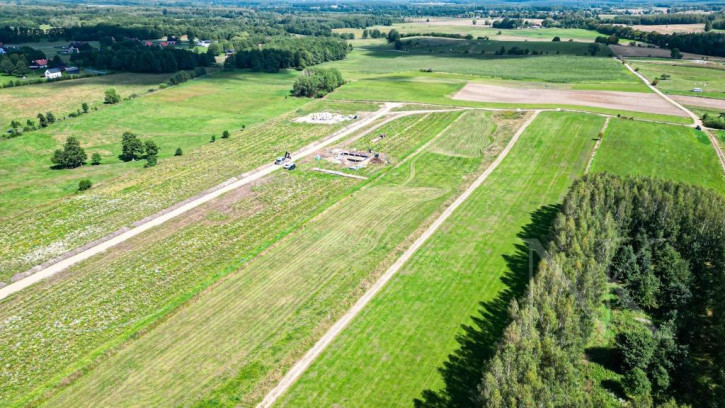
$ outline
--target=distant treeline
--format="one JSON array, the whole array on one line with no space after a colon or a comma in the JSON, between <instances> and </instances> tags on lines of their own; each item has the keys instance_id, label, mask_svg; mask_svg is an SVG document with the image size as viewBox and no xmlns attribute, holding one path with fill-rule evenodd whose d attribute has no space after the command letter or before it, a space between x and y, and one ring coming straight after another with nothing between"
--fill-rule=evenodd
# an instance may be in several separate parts
<instances>
[{"instance_id":1,"label":"distant treeline","mask_svg":"<svg viewBox=\"0 0 725 408\"><path fill-rule=\"evenodd\" d=\"M587 376L594 362L584 363L585 351L612 281L618 288L615 304L626 324L614 325L616 340L596 361L621 373L623 379L610 381L621 387L634 406L679 406L718 407L725 399L725 279L725 247L722 243L725 226L725 200L717 192L689 185L647 178L623 178L605 174L584 177L572 186L555 221L547 254L526 295L509 306L511 321L492 359L485 364L482 382L478 390L477 405L495 408L517 406L611 406L613 395ZM647 318L633 318L643 313Z\"/></svg>"},{"instance_id":2,"label":"distant treeline","mask_svg":"<svg viewBox=\"0 0 725 408\"><path fill-rule=\"evenodd\" d=\"M111 47L104 47L100 49L86 47L78 53L72 54L70 58L72 62L80 66L90 66L101 69L106 69L145 73L162 73L175 72L179 70L192 70L197 67L204 67L212 65L215 61L213 56L208 53L198 53L184 49L148 47L136 41L126 41L121 43L116 43Z\"/></svg>"},{"instance_id":3,"label":"distant treeline","mask_svg":"<svg viewBox=\"0 0 725 408\"><path fill-rule=\"evenodd\" d=\"M469 40L473 39L473 35L469 34L464 35L456 33L448 33L431 32L427 33L408 33L400 34L400 38L415 37L435 37L442 38L461 39L465 39Z\"/></svg>"},{"instance_id":4,"label":"distant treeline","mask_svg":"<svg viewBox=\"0 0 725 408\"><path fill-rule=\"evenodd\" d=\"M396 18L384 15L348 15L343 14L332 16L285 16L280 21L286 32L297 34L319 36L330 36L332 33L332 29L353 28L363 29L373 26L389 26L396 22L403 22L402 18Z\"/></svg>"},{"instance_id":5,"label":"distant treeline","mask_svg":"<svg viewBox=\"0 0 725 408\"><path fill-rule=\"evenodd\" d=\"M165 33L159 29L151 27L139 27L104 24L97 24L99 25L74 27L60 27L47 29L35 28L11 27L8 26L0 28L0 42L9 43L37 42L46 40L49 41L58 41L62 40L71 41L92 41L99 40L105 37L113 37L117 39L126 38L153 39L162 37Z\"/></svg>"},{"instance_id":6,"label":"distant treeline","mask_svg":"<svg viewBox=\"0 0 725 408\"><path fill-rule=\"evenodd\" d=\"M281 69L292 68L303 68L324 62L344 59L349 51L349 47L347 43L339 39L327 37L309 37L296 39L286 38L281 38L264 45L261 50L257 48L239 51L227 58L224 65L226 69L237 68L246 68L255 71L276 72Z\"/></svg>"},{"instance_id":7,"label":"distant treeline","mask_svg":"<svg viewBox=\"0 0 725 408\"><path fill-rule=\"evenodd\" d=\"M593 28L600 33L608 35L613 35L621 39L626 39L640 41L650 43L665 48L673 49L676 48L683 52L717 56L725 56L725 34L721 33L708 32L702 33L685 33L665 34L636 30L631 27L610 25L595 25Z\"/></svg>"},{"instance_id":8,"label":"distant treeline","mask_svg":"<svg viewBox=\"0 0 725 408\"><path fill-rule=\"evenodd\" d=\"M601 19L602 23L635 25L657 25L680 24L690 24L705 23L708 19L712 18L705 14L685 13L676 13L674 14L659 14L637 15L625 15L615 16L612 18Z\"/></svg>"}]
</instances>

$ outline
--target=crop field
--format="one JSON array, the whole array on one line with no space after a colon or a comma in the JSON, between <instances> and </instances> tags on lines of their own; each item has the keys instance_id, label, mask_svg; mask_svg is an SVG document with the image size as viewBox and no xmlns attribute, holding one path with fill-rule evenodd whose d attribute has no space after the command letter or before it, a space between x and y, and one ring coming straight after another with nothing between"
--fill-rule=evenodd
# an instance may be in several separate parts
<instances>
[{"instance_id":1,"label":"crop field","mask_svg":"<svg viewBox=\"0 0 725 408\"><path fill-rule=\"evenodd\" d=\"M0 223L0 247L6 255L0 262L0 281L6 281L12 275L100 237L108 233L193 196L226 180L269 162L277 155L287 150L293 151L322 138L345 125L317 125L292 122L291 118L320 110L330 109L348 113L376 110L377 105L318 101L258 126L252 126L243 131L234 131L230 139L222 139L187 153L180 157L168 157L173 151L172 145L166 145L159 166L144 170L141 163L130 163L133 167L133 177L118 177L94 187L91 191L53 202L49 205L38 206L31 212L24 212L21 217L5 216ZM6 183L14 181L14 190L6 185L1 186L11 192L2 197L14 204L16 212L33 204L32 197L40 182L31 178L33 183L22 184L13 174ZM18 158L17 151L0 152L1 163L12 161L4 158L11 156L19 167L22 158L32 156L32 152L26 152ZM261 106L262 111L246 113L259 118L274 114L274 108ZM76 170L64 171L68 181L77 184L84 174L73 175ZM61 183L49 173L46 183ZM23 193L29 197L22 202ZM119 162L116 166L127 165ZM96 166L88 166L92 171Z\"/></svg>"},{"instance_id":2,"label":"crop field","mask_svg":"<svg viewBox=\"0 0 725 408\"><path fill-rule=\"evenodd\" d=\"M494 156L471 158L448 156L423 151L406 161L406 165L390 169L380 178L331 207L258 257L254 258L171 317L94 368L92 375L82 377L50 401L49 405L65 405L70 401L82 404L104 404L111 400L125 405L191 402L203 397L206 402L247 404L258 399L279 372L276 367L280 364L287 366L343 311L408 242L410 236L481 168L481 162L492 160ZM457 112L399 119L409 123L406 133L418 137L405 137L403 142L386 146L392 157L402 157L433 138L455 121L454 127L469 120ZM494 136L497 149L512 135L517 114ZM306 172L307 165L302 165L299 172L288 177L328 180L329 176ZM384 128L391 141L399 136ZM197 235L201 247L208 241ZM445 138L449 134L445 131L437 138ZM160 361L166 369L158 371Z\"/></svg>"},{"instance_id":3,"label":"crop field","mask_svg":"<svg viewBox=\"0 0 725 408\"><path fill-rule=\"evenodd\" d=\"M18 120L24 124L28 118L37 122L35 116L39 113L53 112L56 117L62 117L81 108L81 103L86 102L91 108L103 105L104 91L109 88L115 88L122 97L126 98L133 94L143 95L151 89L157 90L159 85L167 81L170 74L143 74L121 73L116 74L62 81L0 89L0 104L3 108L0 112L0 125L7 128L12 120Z\"/></svg>"},{"instance_id":4,"label":"crop field","mask_svg":"<svg viewBox=\"0 0 725 408\"><path fill-rule=\"evenodd\" d=\"M338 406L352 407L375 406L409 406L427 390L430 403L436 395L443 401L453 399L456 403L441 406L468 406L468 392L478 384L484 354L498 341L509 299L522 292L528 278L528 251L521 239L540 237L545 233L552 216L551 206L559 202L572 180L582 174L603 119L592 115L550 112L542 114L532 123L500 166L442 226L308 370L277 406L294 407Z\"/></svg>"},{"instance_id":5,"label":"crop field","mask_svg":"<svg viewBox=\"0 0 725 408\"><path fill-rule=\"evenodd\" d=\"M672 64L653 62L640 62L634 59L631 66L638 68L640 73L650 80L661 77L663 74L670 75L669 79L664 80L660 79L657 87L662 91L669 94L695 96L701 96L712 98L725 99L725 65L715 62L711 62L705 65L691 64ZM703 93L696 93L692 92L692 88L702 88Z\"/></svg>"},{"instance_id":6,"label":"crop field","mask_svg":"<svg viewBox=\"0 0 725 408\"><path fill-rule=\"evenodd\" d=\"M719 192L725 192L725 179L716 153L707 136L702 132L686 127L621 120L611 120L593 162L592 171L606 171L621 175L639 175L686 182L713 189Z\"/></svg>"},{"instance_id":7,"label":"crop field","mask_svg":"<svg viewBox=\"0 0 725 408\"><path fill-rule=\"evenodd\" d=\"M470 34L476 37L488 36L490 39L512 41L550 41L558 35L563 43L571 40L579 42L593 42L598 34L594 31L579 29L561 29L557 28L525 29L516 30L512 29L498 29L488 26L484 26L484 19L479 19L474 26L472 19L438 20L434 19L430 22L421 21L392 24L392 26L375 26L370 29L378 29L383 32L387 32L392 29L396 29L402 33L427 33L431 32L466 35ZM354 33L357 39L362 37L362 30L349 29L341 28L333 31L343 33Z\"/></svg>"},{"instance_id":8,"label":"crop field","mask_svg":"<svg viewBox=\"0 0 725 408\"><path fill-rule=\"evenodd\" d=\"M534 47L521 42L475 41L470 43L479 43L490 49L485 54L465 53L465 50L447 51L450 47L441 49L441 53L429 52L427 47L417 47L407 51L394 51L390 45L379 42L374 42L358 45L345 60L323 64L339 68L345 78L355 79L375 74L386 74L409 71L416 72L427 69L437 72L453 73L505 79L553 82L611 82L616 83L629 82L636 85L635 77L630 74L615 60L602 56L564 55L552 55L553 51L549 55L525 56L498 56L493 53L503 45L507 50L514 46L525 47ZM571 45L565 44L562 49L562 53ZM562 70L561 66L568 66L567 70ZM451 40L461 42L466 40Z\"/></svg>"}]
</instances>

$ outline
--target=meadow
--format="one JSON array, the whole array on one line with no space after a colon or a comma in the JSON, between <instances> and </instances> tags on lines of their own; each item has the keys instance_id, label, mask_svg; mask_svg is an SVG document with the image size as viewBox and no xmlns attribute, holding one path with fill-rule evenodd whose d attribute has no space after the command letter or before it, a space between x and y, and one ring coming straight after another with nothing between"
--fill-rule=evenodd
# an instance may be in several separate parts
<instances>
[{"instance_id":1,"label":"meadow","mask_svg":"<svg viewBox=\"0 0 725 408\"><path fill-rule=\"evenodd\" d=\"M388 74L398 72L429 70L439 72L505 79L551 82L606 82L617 83L628 82L635 86L635 77L629 73L617 62L603 54L596 56L585 56L581 53L586 46L579 44L562 43L540 44L520 42L472 40L450 40L435 38L436 48L419 45L406 50L394 50L391 45L379 40L366 41L356 45L354 50L345 60L326 63L322 65L339 68L346 79L356 79L374 74ZM522 48L546 47L550 55L529 55L525 56L495 55L502 45L507 50L515 46ZM449 41L455 43L457 47L440 45ZM480 53L481 48L485 50L485 54ZM560 55L555 54L558 49Z\"/></svg>"},{"instance_id":2,"label":"meadow","mask_svg":"<svg viewBox=\"0 0 725 408\"><path fill-rule=\"evenodd\" d=\"M725 193L725 179L717 155L707 136L703 132L687 127L613 119L606 130L602 143L594 159L592 167L593 172L609 172L619 175L638 175L691 183Z\"/></svg>"},{"instance_id":3,"label":"meadow","mask_svg":"<svg viewBox=\"0 0 725 408\"><path fill-rule=\"evenodd\" d=\"M417 151L420 146L433 139L446 137L445 128L482 117L461 118L460 111L400 119L405 125L394 125L398 129L408 129L400 133L391 132L394 121L382 128L391 142L385 149L398 165L383 166L370 182L309 221L258 257L251 259L149 332L130 342L116 354L97 364L89 376L83 376L48 402L52 406L74 403L105 404L109 398L124 405L147 404L248 404L259 399L279 373L278 365L289 366L318 336L410 242L412 236L458 191L494 156L464 158ZM286 177L340 180L335 177L308 172L311 162ZM504 126L495 137L495 152L512 133L513 126ZM169 369L158 371L160 361ZM231 216L229 223L240 223ZM400 135L400 142L392 142Z\"/></svg>"},{"instance_id":4,"label":"meadow","mask_svg":"<svg viewBox=\"0 0 725 408\"><path fill-rule=\"evenodd\" d=\"M13 275L159 211L229 179L271 161L286 150L293 151L322 138L346 124L322 125L294 123L291 118L326 109L349 113L359 113L378 109L375 104L315 101L301 108L308 100L290 98L288 103L275 101L271 95L269 105L251 101L242 97L239 105L215 100L213 95L208 95L210 108L216 105L220 112L218 117L196 111L195 117L186 117L187 129L163 119L172 113L154 109L149 101L133 100L143 102L143 111L151 120L137 123L137 128L143 123L150 131L166 132L165 136L152 138L161 148L159 166L144 169L142 161L126 163L117 160L108 164L57 171L46 167L44 155L38 152L56 147L51 135L38 135L37 146L30 143L33 139L17 138L9 141L11 148L0 152L1 169L7 176L0 185L4 192L2 205L5 210L1 221L0 246L7 256L0 260L0 281L5 281ZM97 185L89 191L62 199L52 200L63 194L71 194L77 189L78 180L89 176ZM183 93L194 91L193 84L190 89L182 85L173 91L180 91L165 97L186 99L188 104L177 109L192 111L191 95ZM106 136L100 119L93 128L98 131L98 138L113 138L115 144L107 148L120 153L119 133ZM230 139L219 139L214 143L209 143L210 134L221 135L223 128L232 131ZM175 147L182 143L182 135L187 137L183 156L173 157ZM279 114L274 120L240 129L242 124L259 121ZM205 126L207 134L200 135L194 130ZM148 133L139 133L141 139L150 138ZM92 143L93 133L83 135ZM280 115L284 111L295 107L299 109ZM118 110L131 109L122 104ZM112 112L116 107L98 113ZM90 126L84 121L77 122L84 126ZM11 216L21 212L22 216Z\"/></svg>"},{"instance_id":5,"label":"meadow","mask_svg":"<svg viewBox=\"0 0 725 408\"><path fill-rule=\"evenodd\" d=\"M51 111L59 118L81 109L81 104L85 102L91 107L102 106L104 98L104 91L110 88L115 88L122 97L126 98L133 94L142 95L152 89L157 90L159 85L167 81L171 74L146 74L120 73L115 74L93 77L0 89L0 104L4 107L0 112L0 124L4 127L9 127L11 120L17 120L24 124L27 119L31 119L37 123L36 114ZM14 79L14 77L3 77Z\"/></svg>"},{"instance_id":6,"label":"meadow","mask_svg":"<svg viewBox=\"0 0 725 408\"><path fill-rule=\"evenodd\" d=\"M650 61L640 61L633 59L630 64L635 68L650 81L660 77L664 74L671 76L665 80L660 79L656 87L665 93L672 94L694 96L702 96L712 98L725 99L725 65L717 62L711 62L705 65L658 62ZM702 88L702 93L693 93L692 88Z\"/></svg>"},{"instance_id":7,"label":"meadow","mask_svg":"<svg viewBox=\"0 0 725 408\"><path fill-rule=\"evenodd\" d=\"M505 311L512 296L521 294L529 277L528 249L524 245L522 238L543 238L551 218L551 207L560 201L570 183L582 173L603 119L592 115L550 112L542 114L532 123L500 166L442 226L295 384L278 405L291 407L343 405L347 407L380 406L409 406L427 390L428 401L454 399L454 403L440 406L470 406L469 393L478 384L484 355L497 341L505 320Z\"/></svg>"}]
</instances>

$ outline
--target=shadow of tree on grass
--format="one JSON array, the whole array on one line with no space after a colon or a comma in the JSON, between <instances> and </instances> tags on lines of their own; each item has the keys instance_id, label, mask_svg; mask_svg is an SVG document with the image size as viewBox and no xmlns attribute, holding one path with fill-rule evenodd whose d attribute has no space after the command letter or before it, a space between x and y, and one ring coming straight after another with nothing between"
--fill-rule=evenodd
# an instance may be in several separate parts
<instances>
[{"instance_id":1,"label":"shadow of tree on grass","mask_svg":"<svg viewBox=\"0 0 725 408\"><path fill-rule=\"evenodd\" d=\"M418 408L469 407L476 405L477 388L482 379L483 370L486 362L494 355L498 343L505 329L510 323L508 308L512 300L520 297L524 294L530 278L530 248L524 244L517 244L514 255L504 255L509 270L501 279L507 288L499 293L496 299L488 302L481 302L477 315L472 317L473 325L462 325L463 333L456 337L460 346L439 369L445 385L441 391L424 390L420 399L414 399L414 406ZM560 209L560 205L550 205L539 208L531 214L532 221L521 230L517 236L522 239L538 239L546 247L553 222ZM539 258L535 255L534 265L538 265Z\"/></svg>"}]
</instances>

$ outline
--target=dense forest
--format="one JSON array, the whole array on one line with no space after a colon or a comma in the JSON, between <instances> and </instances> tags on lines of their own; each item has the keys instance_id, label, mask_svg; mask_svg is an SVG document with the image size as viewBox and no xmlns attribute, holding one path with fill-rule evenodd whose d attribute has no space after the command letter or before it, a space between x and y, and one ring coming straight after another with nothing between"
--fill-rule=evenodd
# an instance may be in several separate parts
<instances>
[{"instance_id":1,"label":"dense forest","mask_svg":"<svg viewBox=\"0 0 725 408\"><path fill-rule=\"evenodd\" d=\"M619 38L645 42L665 48L672 49L676 48L683 52L687 52L701 54L717 56L725 56L725 34L712 32L698 33L685 33L665 34L636 30L630 27L611 25L596 25L592 28L603 34L610 35L614 35Z\"/></svg>"},{"instance_id":2,"label":"dense forest","mask_svg":"<svg viewBox=\"0 0 725 408\"><path fill-rule=\"evenodd\" d=\"M573 185L555 221L547 256L530 285L528 295L509 306L511 321L495 354L486 364L478 395L480 405L491 407L536 406L610 406L612 392L622 393L639 407L665 404L670 407L683 406L722 407L725 399L725 249L723 245L725 200L714 192L694 186L646 178L622 178L606 174L588 175ZM620 313L644 316L629 318L628 325L616 326L615 341L596 358L588 353L587 345L605 297L611 291L617 298L607 306ZM592 384L584 358L613 368L621 374L621 383L604 388L601 384Z\"/></svg>"},{"instance_id":3,"label":"dense forest","mask_svg":"<svg viewBox=\"0 0 725 408\"><path fill-rule=\"evenodd\" d=\"M308 37L296 39L281 38L275 39L264 45L262 49L254 48L239 51L228 57L225 63L225 68L248 68L256 71L275 72L287 68L303 68L327 61L344 59L350 49L347 43L339 39L323 37Z\"/></svg>"},{"instance_id":4,"label":"dense forest","mask_svg":"<svg viewBox=\"0 0 725 408\"><path fill-rule=\"evenodd\" d=\"M672 14L660 14L638 15L620 15L600 20L604 23L634 25L656 25L679 24L690 24L703 23L712 18L705 14L685 13L674 13Z\"/></svg>"},{"instance_id":5,"label":"dense forest","mask_svg":"<svg viewBox=\"0 0 725 408\"><path fill-rule=\"evenodd\" d=\"M119 43L115 43L110 47L102 47L98 49L86 47L78 53L72 54L70 58L72 62L81 66L91 66L97 68L149 73L162 73L175 72L179 70L189 70L199 67L211 66L214 62L214 57L208 53L197 53L186 49L164 48L153 46L149 47L137 41L128 40Z\"/></svg>"}]
</instances>

